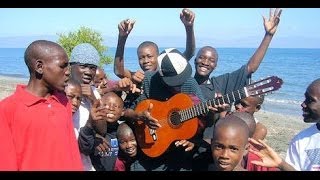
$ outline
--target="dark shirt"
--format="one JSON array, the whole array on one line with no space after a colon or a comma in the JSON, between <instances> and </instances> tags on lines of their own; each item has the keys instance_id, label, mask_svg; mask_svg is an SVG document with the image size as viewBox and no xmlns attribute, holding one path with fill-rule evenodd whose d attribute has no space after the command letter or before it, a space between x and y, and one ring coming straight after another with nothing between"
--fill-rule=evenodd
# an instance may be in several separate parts
<instances>
[{"instance_id":1,"label":"dark shirt","mask_svg":"<svg viewBox=\"0 0 320 180\"><path fill-rule=\"evenodd\" d=\"M116 136L117 126L108 126L107 132L105 136L104 137L110 145L111 146L110 151L104 154L99 153L96 149L97 146L103 142L101 138L97 137L96 136L97 132L93 129L90 128L86 126L85 126L80 129L79 138L78 137L80 152L81 152L86 155L89 155L91 160L92 164L97 171L113 171L115 166L116 160L118 156L119 147L118 146L118 142Z\"/></svg>"},{"instance_id":2,"label":"dark shirt","mask_svg":"<svg viewBox=\"0 0 320 180\"><path fill-rule=\"evenodd\" d=\"M230 93L239 89L249 84L250 75L248 73L246 64L237 70L230 73L223 74L217 77L212 77L202 84L199 85L204 96L206 100L210 100L214 99L217 93L224 95ZM211 153L211 149L210 145L200 141L198 144L197 150L194 155L193 162L193 171L204 171L208 169L208 167L213 161ZM213 136L214 125L219 118L220 118L218 113L213 113L208 112L206 116L202 117L202 121L205 127L202 131L198 133L198 141L203 138L206 139L211 139Z\"/></svg>"},{"instance_id":3,"label":"dark shirt","mask_svg":"<svg viewBox=\"0 0 320 180\"><path fill-rule=\"evenodd\" d=\"M159 157L153 158L148 157L142 153L140 153L136 160L131 166L131 171L170 171L191 170L192 166L192 157L195 151L185 152L184 147L177 147L173 144L171 144L167 151ZM170 91L166 85L162 81L160 76L158 72L146 72L144 80L142 84L143 94L137 98L134 104L131 108L135 108L136 104L143 100L148 99L152 99L160 101L165 101L169 99L177 93ZM204 102L204 97L199 86L194 78L190 77L181 87L181 92L190 95L194 95Z\"/></svg>"},{"instance_id":4,"label":"dark shirt","mask_svg":"<svg viewBox=\"0 0 320 180\"><path fill-rule=\"evenodd\" d=\"M152 99L160 101L165 101L169 99L174 95L176 94L176 93L169 90L167 86L163 83L162 82L161 77L158 72L147 72L146 71L144 80L142 84L143 92L135 101L131 107L133 110L137 104L138 103L143 100L148 99ZM181 93L189 94L193 94L198 97L201 101L204 101L205 99L198 84L194 78L190 76L187 80L181 87Z\"/></svg>"},{"instance_id":5,"label":"dark shirt","mask_svg":"<svg viewBox=\"0 0 320 180\"><path fill-rule=\"evenodd\" d=\"M240 89L240 88L244 87L249 84L249 80L252 76L248 73L247 66L248 65L244 65L240 68L230 73L226 73L221 75L217 77L212 77L208 80L210 80L210 84L204 83L205 84L200 84L200 87L206 99L207 100L216 98L215 97L215 93L220 93L223 95L227 94ZM214 120L207 121L206 123L206 127L203 134L204 138L208 139L212 139L213 133L214 123L216 122L219 117L220 116L216 116Z\"/></svg>"}]
</instances>

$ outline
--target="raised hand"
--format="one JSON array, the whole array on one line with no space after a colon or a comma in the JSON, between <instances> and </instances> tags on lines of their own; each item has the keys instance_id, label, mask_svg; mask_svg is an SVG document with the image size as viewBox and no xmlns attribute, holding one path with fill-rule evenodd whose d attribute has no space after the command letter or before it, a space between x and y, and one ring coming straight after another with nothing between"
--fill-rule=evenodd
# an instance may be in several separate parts
<instances>
[{"instance_id":1,"label":"raised hand","mask_svg":"<svg viewBox=\"0 0 320 180\"><path fill-rule=\"evenodd\" d=\"M103 157L106 156L107 153L111 150L111 146L110 145L105 138L98 134L96 134L95 141L97 142L97 146L95 148L99 155Z\"/></svg>"},{"instance_id":2,"label":"raised hand","mask_svg":"<svg viewBox=\"0 0 320 180\"><path fill-rule=\"evenodd\" d=\"M148 109L142 112L143 113L139 116L142 118L139 118L144 120L146 125L151 129L156 129L160 127L161 127L161 125L158 120L154 118L151 116L151 112L153 108L153 104L151 103L150 102Z\"/></svg>"},{"instance_id":3,"label":"raised hand","mask_svg":"<svg viewBox=\"0 0 320 180\"><path fill-rule=\"evenodd\" d=\"M81 87L82 95L88 98L92 104L96 99L95 96L92 89L91 90L91 86L88 84L81 84Z\"/></svg>"},{"instance_id":4,"label":"raised hand","mask_svg":"<svg viewBox=\"0 0 320 180\"><path fill-rule=\"evenodd\" d=\"M135 72L132 77L132 81L137 84L141 83L143 81L144 77L144 72L145 71L139 70Z\"/></svg>"},{"instance_id":5,"label":"raised hand","mask_svg":"<svg viewBox=\"0 0 320 180\"><path fill-rule=\"evenodd\" d=\"M190 10L186 8L184 8L180 14L180 18L184 25L187 26L193 26L195 17L195 14Z\"/></svg>"},{"instance_id":6,"label":"raised hand","mask_svg":"<svg viewBox=\"0 0 320 180\"><path fill-rule=\"evenodd\" d=\"M176 141L175 144L176 147L181 146L185 148L185 151L190 151L194 148L195 144L187 140L178 140L180 141Z\"/></svg>"},{"instance_id":7,"label":"raised hand","mask_svg":"<svg viewBox=\"0 0 320 180\"><path fill-rule=\"evenodd\" d=\"M259 147L257 148L250 148L249 151L255 154L260 157L262 161L251 161L252 164L254 164L267 167L274 167L279 168L283 160L273 149L264 142L261 140L259 140L257 141L251 138L249 138L249 142L255 147Z\"/></svg>"},{"instance_id":8,"label":"raised hand","mask_svg":"<svg viewBox=\"0 0 320 180\"><path fill-rule=\"evenodd\" d=\"M208 107L211 113L219 112L220 113L225 111L231 106L228 104L217 104L219 105L209 106ZM222 97L222 94L220 93L216 93L215 96L216 100L217 99Z\"/></svg>"},{"instance_id":9,"label":"raised hand","mask_svg":"<svg viewBox=\"0 0 320 180\"><path fill-rule=\"evenodd\" d=\"M123 91L127 91L130 90L131 86L132 86L132 82L129 78L125 77L125 78L120 79L118 82L119 89Z\"/></svg>"},{"instance_id":10,"label":"raised hand","mask_svg":"<svg viewBox=\"0 0 320 180\"><path fill-rule=\"evenodd\" d=\"M91 120L96 121L100 120L104 120L105 118L106 115L107 117L106 111L106 107L101 106L101 102L99 100L95 100L90 110L90 114Z\"/></svg>"},{"instance_id":11,"label":"raised hand","mask_svg":"<svg viewBox=\"0 0 320 180\"><path fill-rule=\"evenodd\" d=\"M135 20L126 19L126 20L121 21L118 26L119 34L119 36L128 36L133 28L134 24L135 24Z\"/></svg>"},{"instance_id":12,"label":"raised hand","mask_svg":"<svg viewBox=\"0 0 320 180\"><path fill-rule=\"evenodd\" d=\"M118 81L118 85L120 90L125 91L130 91L132 93L136 93L136 92L140 93L141 91L129 78L125 77Z\"/></svg>"},{"instance_id":13,"label":"raised hand","mask_svg":"<svg viewBox=\"0 0 320 180\"><path fill-rule=\"evenodd\" d=\"M280 21L280 18L282 10L283 9L277 8L274 10L274 8L270 8L269 19L268 19L264 16L263 15L264 26L266 33L270 35L274 35L277 29L277 27Z\"/></svg>"},{"instance_id":14,"label":"raised hand","mask_svg":"<svg viewBox=\"0 0 320 180\"><path fill-rule=\"evenodd\" d=\"M81 84L82 95L91 98L89 97L94 96L93 92L90 85L88 84Z\"/></svg>"}]
</instances>

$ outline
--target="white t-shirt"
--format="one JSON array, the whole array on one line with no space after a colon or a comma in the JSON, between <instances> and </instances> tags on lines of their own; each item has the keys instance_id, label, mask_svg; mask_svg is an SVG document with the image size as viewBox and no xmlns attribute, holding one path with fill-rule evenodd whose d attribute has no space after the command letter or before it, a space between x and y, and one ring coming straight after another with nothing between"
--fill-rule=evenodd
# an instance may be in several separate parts
<instances>
[{"instance_id":1,"label":"white t-shirt","mask_svg":"<svg viewBox=\"0 0 320 180\"><path fill-rule=\"evenodd\" d=\"M316 123L308 128L302 131L293 138L291 142L287 151L286 162L293 166L296 170L303 171L320 171L320 132L317 128Z\"/></svg>"},{"instance_id":2,"label":"white t-shirt","mask_svg":"<svg viewBox=\"0 0 320 180\"><path fill-rule=\"evenodd\" d=\"M80 105L79 109L73 114L73 121L75 134L77 139L78 139L80 128L85 126L86 123L89 118L91 105L90 100L86 98L83 98ZM95 169L92 164L91 161L90 157L81 153L81 158L84 168L85 171L95 171ZM95 87L91 86L92 89L94 94L97 99L101 99L101 97Z\"/></svg>"}]
</instances>

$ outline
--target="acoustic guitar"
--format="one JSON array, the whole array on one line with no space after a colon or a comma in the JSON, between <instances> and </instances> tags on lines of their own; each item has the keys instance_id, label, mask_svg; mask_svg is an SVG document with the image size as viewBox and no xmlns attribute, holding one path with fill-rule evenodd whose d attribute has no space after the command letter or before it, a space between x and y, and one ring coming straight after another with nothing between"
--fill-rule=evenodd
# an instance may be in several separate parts
<instances>
[{"instance_id":1,"label":"acoustic guitar","mask_svg":"<svg viewBox=\"0 0 320 180\"><path fill-rule=\"evenodd\" d=\"M278 90L283 83L282 79L275 76L272 76L258 81L240 89L222 96L196 105L193 105L191 98L187 94L179 93L170 98L168 101L159 101L151 99L147 99L140 102L135 109L136 112L142 112L148 109L150 103L154 104L150 115L158 120L162 127L155 130L148 127L143 120L138 120L135 127L135 133L137 141L144 154L150 157L157 157L163 154L167 150L171 143L177 140L189 139L195 135L198 127L198 121L197 116L205 114L209 111L209 106L226 104L230 104L238 100L251 96L255 96L269 93Z\"/></svg>"}]
</instances>

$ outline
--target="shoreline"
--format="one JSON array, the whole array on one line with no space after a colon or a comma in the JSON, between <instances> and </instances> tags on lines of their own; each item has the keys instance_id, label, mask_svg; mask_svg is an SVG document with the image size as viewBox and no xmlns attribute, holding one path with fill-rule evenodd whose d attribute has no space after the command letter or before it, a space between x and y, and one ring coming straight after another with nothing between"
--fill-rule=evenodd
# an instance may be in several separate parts
<instances>
[{"instance_id":1,"label":"shoreline","mask_svg":"<svg viewBox=\"0 0 320 180\"><path fill-rule=\"evenodd\" d=\"M285 158L287 149L292 138L302 130L305 129L310 126L314 124L312 123L305 123L302 116L290 115L288 115L261 110L259 112L255 113L255 118L257 118L259 122L260 122L267 127L267 133L268 131L265 141L266 139L267 144L271 146L275 151L279 153L282 158Z\"/></svg>"},{"instance_id":2,"label":"shoreline","mask_svg":"<svg viewBox=\"0 0 320 180\"><path fill-rule=\"evenodd\" d=\"M14 92L15 89L17 84L27 84L29 79L29 77L21 76L23 75L7 74L1 74L0 72L0 87L2 87L2 89L1 91L7 91L7 93L4 93L5 94L9 93L8 95L10 95L10 93ZM298 114L301 112L297 112L293 114L292 114L286 111L284 111L288 113L282 113L278 111L271 111L270 109L271 104L269 102L265 101L262 106L262 108L259 112L275 114L292 117L294 119L302 117ZM0 92L0 99L1 101L4 97L3 93L2 92Z\"/></svg>"},{"instance_id":3,"label":"shoreline","mask_svg":"<svg viewBox=\"0 0 320 180\"><path fill-rule=\"evenodd\" d=\"M6 75L0 75L0 100L1 100L10 95L15 91L17 83L18 84L27 84L28 82L28 78L19 77Z\"/></svg>"},{"instance_id":4,"label":"shoreline","mask_svg":"<svg viewBox=\"0 0 320 180\"><path fill-rule=\"evenodd\" d=\"M272 147L284 158L289 144L291 140L297 133L313 124L308 124L303 122L302 116L285 114L280 113L276 112L266 111L263 107L259 112L255 113L255 117L263 124L267 127L268 133L266 139L267 143ZM1 87L0 96L0 101L14 92L17 84L27 84L29 78L22 77L18 77L14 75L0 75L0 89Z\"/></svg>"}]
</instances>

